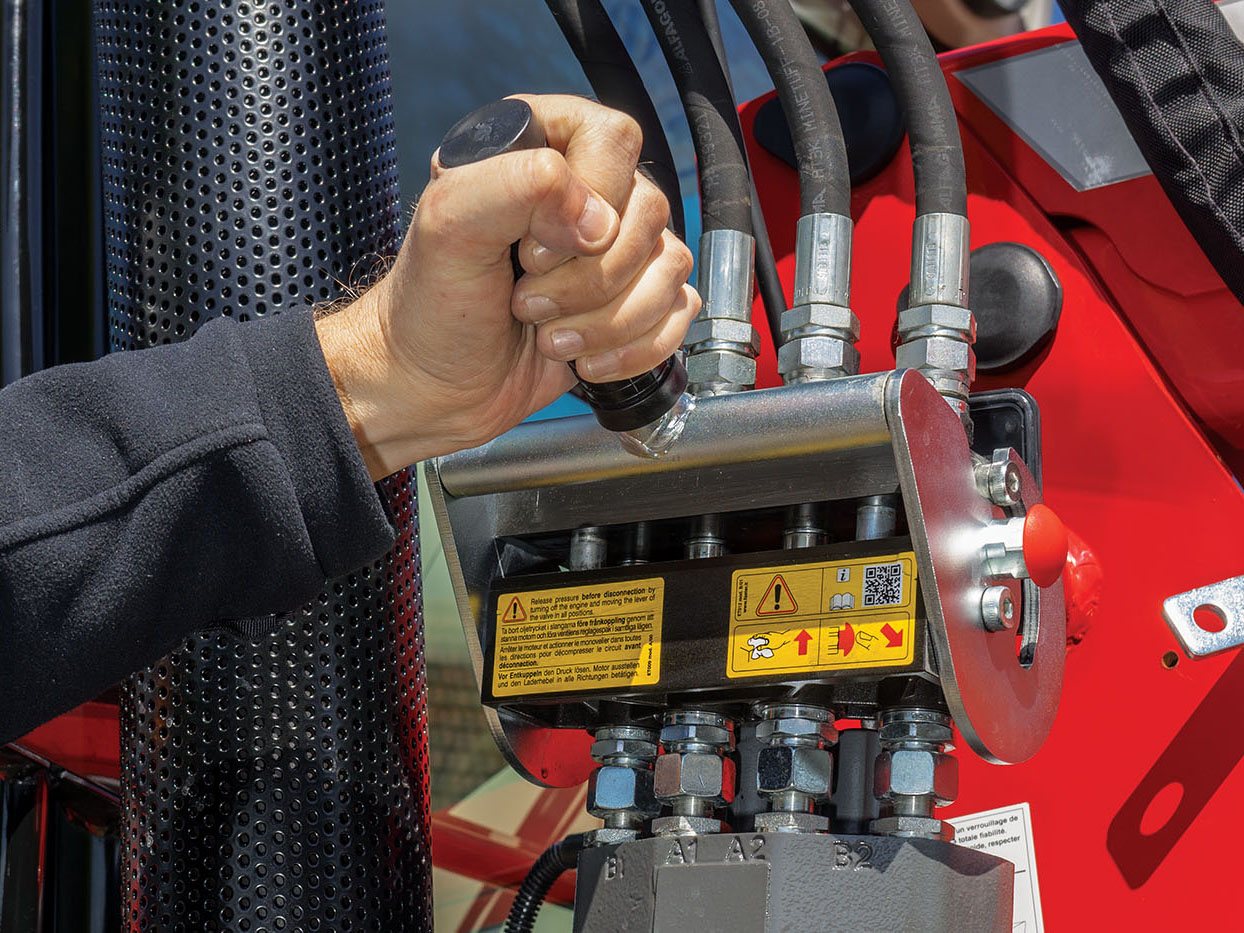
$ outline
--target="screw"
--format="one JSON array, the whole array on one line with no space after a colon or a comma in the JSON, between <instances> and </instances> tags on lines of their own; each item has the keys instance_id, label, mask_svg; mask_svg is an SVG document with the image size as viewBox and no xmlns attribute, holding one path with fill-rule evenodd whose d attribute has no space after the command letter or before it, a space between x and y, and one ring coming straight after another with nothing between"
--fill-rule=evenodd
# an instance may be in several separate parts
<instances>
[{"instance_id":1,"label":"screw","mask_svg":"<svg viewBox=\"0 0 1244 933\"><path fill-rule=\"evenodd\" d=\"M1014 629L1016 618L1016 607L1009 588L1005 586L990 586L983 591L981 602L981 615L984 627L991 632Z\"/></svg>"}]
</instances>

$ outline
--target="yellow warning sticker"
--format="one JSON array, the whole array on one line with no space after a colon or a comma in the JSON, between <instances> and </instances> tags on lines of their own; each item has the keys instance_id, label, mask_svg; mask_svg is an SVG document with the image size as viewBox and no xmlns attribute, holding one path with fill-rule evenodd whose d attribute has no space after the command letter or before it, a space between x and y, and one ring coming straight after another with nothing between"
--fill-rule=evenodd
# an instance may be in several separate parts
<instances>
[{"instance_id":1,"label":"yellow warning sticker","mask_svg":"<svg viewBox=\"0 0 1244 933\"><path fill-rule=\"evenodd\" d=\"M854 669L907 665L913 661L916 630L916 562L912 551L899 554L819 563L745 569L733 573L729 652L726 673L731 678L825 670Z\"/></svg>"},{"instance_id":2,"label":"yellow warning sticker","mask_svg":"<svg viewBox=\"0 0 1244 933\"><path fill-rule=\"evenodd\" d=\"M498 599L492 693L497 697L650 684L659 682L664 578L638 580L502 594Z\"/></svg>"}]
</instances>

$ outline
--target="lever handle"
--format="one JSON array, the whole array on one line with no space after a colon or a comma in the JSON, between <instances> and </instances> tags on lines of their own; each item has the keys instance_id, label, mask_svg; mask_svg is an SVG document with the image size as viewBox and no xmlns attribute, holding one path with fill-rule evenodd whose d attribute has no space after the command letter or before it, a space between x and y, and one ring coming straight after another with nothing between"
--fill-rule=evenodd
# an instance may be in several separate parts
<instances>
[{"instance_id":1,"label":"lever handle","mask_svg":"<svg viewBox=\"0 0 1244 933\"><path fill-rule=\"evenodd\" d=\"M602 383L579 381L579 391L603 427L614 432L633 432L655 427L673 411L691 408L685 392L687 381L686 369L680 357L676 354L647 373L628 379ZM503 99L480 107L454 125L441 142L439 160L442 166L450 168L478 162L500 154L546 146L546 136L529 105L520 99ZM677 436L687 413L683 410L678 419L677 429L658 450L646 449L648 456L664 452ZM510 250L516 279L523 274L516 242ZM652 447L651 441L643 440L641 444ZM570 367L578 379L574 363Z\"/></svg>"}]
</instances>

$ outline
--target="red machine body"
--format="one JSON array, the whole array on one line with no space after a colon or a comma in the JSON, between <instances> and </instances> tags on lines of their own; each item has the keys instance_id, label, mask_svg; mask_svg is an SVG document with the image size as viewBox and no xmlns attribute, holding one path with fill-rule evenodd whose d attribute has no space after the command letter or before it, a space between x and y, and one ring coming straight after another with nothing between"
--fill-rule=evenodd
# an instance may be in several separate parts
<instances>
[{"instance_id":1,"label":"red machine body","mask_svg":"<svg viewBox=\"0 0 1244 933\"><path fill-rule=\"evenodd\" d=\"M942 60L960 119L967 165L972 245L1009 240L1034 247L1052 266L1065 290L1062 317L1053 341L1037 358L1001 376L980 376L975 388L1023 387L1041 407L1045 500L1091 550L1101 574L1089 567L1071 598L1066 675L1059 717L1049 741L1035 758L1021 766L995 767L960 748L962 797L943 814L953 816L1024 802L1031 804L1043 915L1052 932L1219 926L1237 911L1235 892L1204 883L1204 877L1235 854L1235 805L1244 794L1244 732L1235 721L1244 704L1244 656L1234 654L1193 662L1183 656L1161 617L1162 600L1176 593L1244 572L1244 493L1236 476L1244 473L1244 312L1210 267L1151 175L1079 192L968 88L955 72L1075 39L1067 27L1056 27L945 55ZM898 296L907 282L914 197L910 162L904 147L881 174L856 188L853 305L862 322L862 372L894 368L891 338ZM115 710L107 704L90 704L34 732L22 744L78 773L117 776ZM762 98L741 108L752 164L782 276L790 293L798 202L797 173L751 140L751 127ZM444 852L459 870L475 861L481 877L495 882L498 838L489 837L472 860L470 836L457 833ZM761 385L778 385L773 349L757 302L756 318L763 340Z\"/></svg>"},{"instance_id":2,"label":"red machine body","mask_svg":"<svg viewBox=\"0 0 1244 933\"><path fill-rule=\"evenodd\" d=\"M1244 731L1236 722L1244 701L1244 655L1193 661L1184 658L1160 614L1164 598L1244 572L1244 493L1237 478L1244 470L1244 310L1222 284L1151 175L1079 192L955 76L958 71L1075 39L1065 25L949 54L941 59L960 120L967 167L972 246L1007 240L1032 246L1050 262L1064 288L1063 312L1054 340L1036 359L1000 376L978 378L974 388L1024 387L1041 405L1045 500L1090 548L1101 569L1098 593L1090 581L1071 594L1067 666L1059 716L1048 742L1031 762L1007 768L987 764L961 746L961 798L942 812L949 817L1024 802L1030 803L1044 917L1050 931L1137 930L1218 925L1238 911L1235 892L1204 884L1205 875L1234 856L1234 812L1244 789ZM893 368L892 332L899 294L907 282L914 195L910 161L904 148L883 172L856 189L852 304L861 321L862 372ZM783 280L791 287L798 193L796 172L752 141L750 157ZM763 348L762 385L779 384L771 345ZM748 136L762 98L741 111Z\"/></svg>"}]
</instances>

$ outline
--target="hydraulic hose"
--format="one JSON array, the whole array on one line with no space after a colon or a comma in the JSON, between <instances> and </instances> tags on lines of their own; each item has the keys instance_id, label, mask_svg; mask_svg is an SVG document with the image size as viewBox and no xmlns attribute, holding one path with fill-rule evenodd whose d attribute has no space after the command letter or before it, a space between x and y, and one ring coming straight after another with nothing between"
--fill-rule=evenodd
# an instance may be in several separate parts
<instances>
[{"instance_id":1,"label":"hydraulic hose","mask_svg":"<svg viewBox=\"0 0 1244 933\"><path fill-rule=\"evenodd\" d=\"M765 312L766 322L775 348L781 341L781 317L786 309L786 301L764 215L748 164L751 199L751 209L756 246L755 253L755 270L757 286ZM715 0L699 0L700 15L711 41L733 99L734 90Z\"/></svg>"},{"instance_id":2,"label":"hydraulic hose","mask_svg":"<svg viewBox=\"0 0 1244 933\"><path fill-rule=\"evenodd\" d=\"M733 99L707 32L694 4L684 0L642 0L645 12L656 34L671 72L687 117L698 161L703 231L730 230L752 235L750 183L742 134Z\"/></svg>"},{"instance_id":3,"label":"hydraulic hose","mask_svg":"<svg viewBox=\"0 0 1244 933\"><path fill-rule=\"evenodd\" d=\"M915 182L917 215L936 214L966 215L966 183L963 154L957 121L946 83L931 43L909 0L851 0L851 5L878 51L906 118Z\"/></svg>"},{"instance_id":4,"label":"hydraulic hose","mask_svg":"<svg viewBox=\"0 0 1244 933\"><path fill-rule=\"evenodd\" d=\"M850 216L850 177L845 143L836 108L814 50L788 0L732 0L732 4L758 51L775 84L793 141L800 180L801 215L828 213Z\"/></svg>"},{"instance_id":5,"label":"hydraulic hose","mask_svg":"<svg viewBox=\"0 0 1244 933\"><path fill-rule=\"evenodd\" d=\"M680 239L685 239L685 220L676 166L657 112L635 65L600 0L546 0L547 5L583 70L599 101L603 104L631 115L639 124L644 137L640 157L641 168L665 195L670 204L671 228Z\"/></svg>"},{"instance_id":6,"label":"hydraulic hose","mask_svg":"<svg viewBox=\"0 0 1244 933\"><path fill-rule=\"evenodd\" d=\"M1067 0L1062 6L1091 63L1105 85L1151 169L1190 232L1237 299L1244 300L1244 49L1213 0L1109 0Z\"/></svg>"},{"instance_id":7,"label":"hydraulic hose","mask_svg":"<svg viewBox=\"0 0 1244 933\"><path fill-rule=\"evenodd\" d=\"M537 859L523 881L515 897L504 927L504 933L532 933L539 911L551 887L563 873L576 867L578 857L584 847L585 839L584 834L573 834L549 846Z\"/></svg>"}]
</instances>

